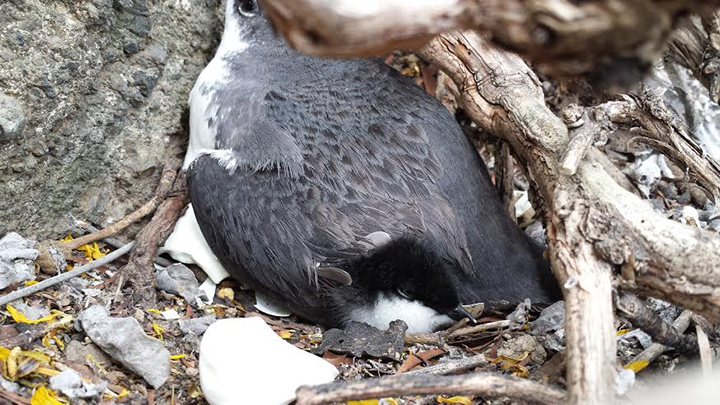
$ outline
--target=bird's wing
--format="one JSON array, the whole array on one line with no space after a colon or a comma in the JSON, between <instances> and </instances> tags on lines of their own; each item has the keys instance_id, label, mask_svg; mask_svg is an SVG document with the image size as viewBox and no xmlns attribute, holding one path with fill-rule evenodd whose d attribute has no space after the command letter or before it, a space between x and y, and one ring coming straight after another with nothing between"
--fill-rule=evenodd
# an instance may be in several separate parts
<instances>
[{"instance_id":1,"label":"bird's wing","mask_svg":"<svg viewBox=\"0 0 720 405\"><path fill-rule=\"evenodd\" d=\"M197 158L188 172L189 190L202 231L212 248L231 274L252 285L302 301L308 286L316 285L316 266L334 266L368 251L365 236L381 231L393 238L409 236L432 237L449 258L459 261L466 270L472 267L462 228L435 182L441 169L429 147L423 126L406 117L388 123L381 120L361 128L346 125L340 117L318 117L311 111L300 110L289 116L294 108L315 108L311 105L288 100L280 91L272 90L239 107L231 107L231 103L223 103L211 124L217 134L216 149Z\"/></svg>"}]
</instances>

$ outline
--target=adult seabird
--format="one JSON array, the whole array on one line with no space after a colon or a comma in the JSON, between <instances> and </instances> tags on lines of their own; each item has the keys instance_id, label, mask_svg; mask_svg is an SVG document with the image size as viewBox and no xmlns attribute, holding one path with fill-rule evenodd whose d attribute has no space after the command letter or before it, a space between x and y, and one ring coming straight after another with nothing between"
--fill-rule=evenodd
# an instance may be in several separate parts
<instances>
[{"instance_id":1,"label":"adult seabird","mask_svg":"<svg viewBox=\"0 0 720 405\"><path fill-rule=\"evenodd\" d=\"M454 119L442 105L409 80L378 60L340 60L318 59L294 52L274 32L254 0L228 0L222 41L213 60L200 75L190 97L190 145L184 164L195 216L210 249L233 277L279 302L297 314L327 326L341 326L352 319L383 328L397 317L408 322L411 331L429 331L450 322L457 304L503 300L514 301L553 302L560 294L538 247L506 216L482 162Z\"/></svg>"}]
</instances>

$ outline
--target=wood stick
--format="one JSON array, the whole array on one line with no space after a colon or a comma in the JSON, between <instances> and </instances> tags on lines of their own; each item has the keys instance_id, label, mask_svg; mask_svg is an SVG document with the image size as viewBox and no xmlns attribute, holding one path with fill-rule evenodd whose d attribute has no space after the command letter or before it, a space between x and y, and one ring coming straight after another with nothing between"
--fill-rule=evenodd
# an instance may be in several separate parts
<instances>
[{"instance_id":1,"label":"wood stick","mask_svg":"<svg viewBox=\"0 0 720 405\"><path fill-rule=\"evenodd\" d=\"M475 368L476 367L487 364L487 360L484 355L476 355L470 357L454 360L445 361L438 364L409 371L401 374L403 375L444 375L451 374Z\"/></svg>"},{"instance_id":2,"label":"wood stick","mask_svg":"<svg viewBox=\"0 0 720 405\"><path fill-rule=\"evenodd\" d=\"M674 348L680 352L690 354L697 353L698 349L697 341L689 337L684 336L672 325L666 322L654 311L647 307L647 305L633 294L627 293L620 293L616 301L616 306L619 312L624 316L636 327L640 328L652 338L654 342L663 344L663 345Z\"/></svg>"},{"instance_id":3,"label":"wood stick","mask_svg":"<svg viewBox=\"0 0 720 405\"><path fill-rule=\"evenodd\" d=\"M187 205L187 194L185 174L182 170L176 178L169 196L158 207L150 222L136 236L136 245L131 254L127 264L120 269L126 279L131 284L133 291L134 306L146 309L155 307L157 303L156 291L153 285L156 280L153 264L156 259L159 248L171 233L179 216Z\"/></svg>"},{"instance_id":4,"label":"wood stick","mask_svg":"<svg viewBox=\"0 0 720 405\"><path fill-rule=\"evenodd\" d=\"M469 327L462 328L454 331L445 336L445 339L450 340L454 339L471 334L485 332L490 330L506 328L510 326L510 320L502 320L501 321L497 321Z\"/></svg>"},{"instance_id":5,"label":"wood stick","mask_svg":"<svg viewBox=\"0 0 720 405\"><path fill-rule=\"evenodd\" d=\"M504 397L532 403L547 404L557 404L564 403L565 394L562 390L532 381L490 373L474 373L469 375L451 376L419 375L401 375L378 379L369 379L326 384L312 387L302 386L296 391L297 397L297 405L318 405L353 400L412 395L474 395L497 398Z\"/></svg>"},{"instance_id":6,"label":"wood stick","mask_svg":"<svg viewBox=\"0 0 720 405\"><path fill-rule=\"evenodd\" d=\"M50 278L33 285L20 289L0 297L0 307L15 300L22 298L60 283L109 263L126 254L131 250L136 242L130 242L124 246L92 262L69 271Z\"/></svg>"},{"instance_id":7,"label":"wood stick","mask_svg":"<svg viewBox=\"0 0 720 405\"><path fill-rule=\"evenodd\" d=\"M649 364L669 348L659 343L653 343L652 345L636 356L629 363L635 363L641 361L645 361ZM684 332L689 326L693 315L693 311L684 310L673 323L673 327L680 333Z\"/></svg>"}]
</instances>

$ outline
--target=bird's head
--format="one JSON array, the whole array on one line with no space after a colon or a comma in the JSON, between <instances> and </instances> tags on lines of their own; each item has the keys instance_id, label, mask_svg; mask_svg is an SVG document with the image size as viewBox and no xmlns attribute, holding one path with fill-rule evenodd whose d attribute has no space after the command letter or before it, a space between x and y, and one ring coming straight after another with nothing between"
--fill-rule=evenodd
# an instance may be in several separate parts
<instances>
[{"instance_id":1,"label":"bird's head","mask_svg":"<svg viewBox=\"0 0 720 405\"><path fill-rule=\"evenodd\" d=\"M227 0L225 15L225 25L220 48L228 52L241 51L250 46L259 45L266 47L278 46L282 43L281 39L276 35L270 23L263 13L259 5L257 0Z\"/></svg>"},{"instance_id":2,"label":"bird's head","mask_svg":"<svg viewBox=\"0 0 720 405\"><path fill-rule=\"evenodd\" d=\"M400 238L385 245L353 264L351 273L354 283L357 278L356 288L366 289L398 304L402 302L417 304L432 309L441 315L445 315L455 320L467 318L473 323L475 322L471 315L462 307L456 286L461 269L458 264L443 257L438 248L411 238Z\"/></svg>"}]
</instances>

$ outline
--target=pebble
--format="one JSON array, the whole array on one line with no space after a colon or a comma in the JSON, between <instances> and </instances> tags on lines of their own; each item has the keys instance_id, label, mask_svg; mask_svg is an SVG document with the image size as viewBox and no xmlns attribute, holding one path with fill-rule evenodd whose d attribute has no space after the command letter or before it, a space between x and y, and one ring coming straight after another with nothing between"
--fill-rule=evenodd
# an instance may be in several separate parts
<instances>
[{"instance_id":1,"label":"pebble","mask_svg":"<svg viewBox=\"0 0 720 405\"><path fill-rule=\"evenodd\" d=\"M199 336L203 334L207 330L209 326L216 322L216 318L214 314L207 316L179 321L179 327L183 332Z\"/></svg>"},{"instance_id":2,"label":"pebble","mask_svg":"<svg viewBox=\"0 0 720 405\"><path fill-rule=\"evenodd\" d=\"M204 293L200 291L198 281L193 272L189 268L182 264L178 263L170 266L159 272L157 280L159 289L166 292L180 296L188 303L194 305L198 297L204 296Z\"/></svg>"},{"instance_id":3,"label":"pebble","mask_svg":"<svg viewBox=\"0 0 720 405\"><path fill-rule=\"evenodd\" d=\"M59 391L72 400L79 398L90 398L95 397L103 393L107 386L107 382L103 381L99 384L88 383L82 380L80 375L74 369L67 369L59 374L50 378L50 385L53 390Z\"/></svg>"},{"instance_id":4,"label":"pebble","mask_svg":"<svg viewBox=\"0 0 720 405\"><path fill-rule=\"evenodd\" d=\"M0 289L5 288L11 284L16 283L20 283L27 280L31 280L35 278L34 269L34 261L37 257L39 253L34 247L34 242L24 238L17 233L11 232L4 236L0 241Z\"/></svg>"},{"instance_id":5,"label":"pebble","mask_svg":"<svg viewBox=\"0 0 720 405\"><path fill-rule=\"evenodd\" d=\"M132 371L144 378L146 382L156 389L163 385L170 375L170 353L159 340L148 337L144 332L141 326L135 319L130 317L122 318L110 317L106 309L99 305L95 305L82 312L79 317L82 328L91 340L109 355Z\"/></svg>"},{"instance_id":6,"label":"pebble","mask_svg":"<svg viewBox=\"0 0 720 405\"><path fill-rule=\"evenodd\" d=\"M22 104L16 99L7 95L0 93L0 144L9 142L20 138L26 121L24 110Z\"/></svg>"}]
</instances>

